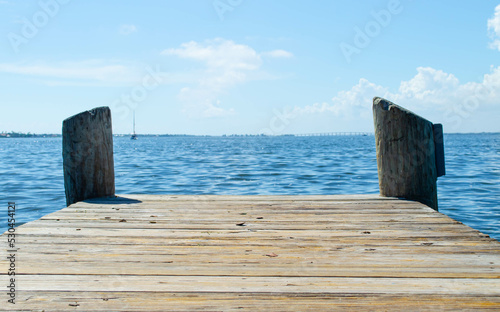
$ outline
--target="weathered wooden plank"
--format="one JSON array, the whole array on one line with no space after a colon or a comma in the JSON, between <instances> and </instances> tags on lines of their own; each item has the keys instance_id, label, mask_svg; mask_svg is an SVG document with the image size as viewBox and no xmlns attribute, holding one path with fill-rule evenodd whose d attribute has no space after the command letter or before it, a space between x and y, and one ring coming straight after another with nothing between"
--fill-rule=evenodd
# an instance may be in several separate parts
<instances>
[{"instance_id":1,"label":"weathered wooden plank","mask_svg":"<svg viewBox=\"0 0 500 312\"><path fill-rule=\"evenodd\" d=\"M180 221L163 220L154 218L147 220L136 220L125 217L106 220L97 220L93 219L81 220L65 220L53 221L41 220L36 225L30 224L23 226L21 231L27 231L27 229L39 227L47 229L50 228L67 228L71 229L78 228L129 229L142 229L147 225L149 229L214 230L231 230L244 228L248 230L314 230L318 231L327 230L366 230L367 226L366 222L352 222L338 221L334 222L326 221L317 221L313 222L261 220L254 218L243 218L220 221L206 220L197 220L195 219ZM439 231L470 232L471 229L459 224L451 224L443 222L414 222L404 221L398 222L380 221L370 223L369 229L374 230L419 230L430 227L434 230Z\"/></svg>"},{"instance_id":2,"label":"weathered wooden plank","mask_svg":"<svg viewBox=\"0 0 500 312\"><path fill-rule=\"evenodd\" d=\"M357 242L353 244L347 244L343 242L335 244L330 242L322 244L313 244L294 239L286 244L259 244L261 241L251 240L247 245L222 243L212 245L208 244L197 244L195 240L189 245L138 245L133 248L128 244L88 244L76 245L62 244L57 241L52 242L59 244L55 246L48 244L18 244L19 249L25 253L24 260L32 255L43 254L56 254L67 255L69 252L80 255L99 253L105 254L109 253L127 255L134 255L138 254L155 256L160 254L189 255L209 255L224 252L224 255L245 255L249 252L258 255L263 255L271 249L283 255L304 255L306 249L308 257L315 256L321 258L334 259L338 256L362 254L366 254L366 248L373 247L369 249L371 257L375 258L380 254L385 260L387 251L393 255L401 255L411 257L417 256L421 258L452 257L459 254L462 260L469 255L479 255L495 251L500 252L499 246L441 246L435 243L422 243L410 245L382 244L371 241Z\"/></svg>"},{"instance_id":3,"label":"weathered wooden plank","mask_svg":"<svg viewBox=\"0 0 500 312\"><path fill-rule=\"evenodd\" d=\"M19 291L114 291L143 292L154 291L173 292L181 290L185 292L219 292L244 293L248 292L265 293L291 293L364 294L382 293L400 295L409 294L432 295L438 292L443 295L471 295L500 296L500 279L479 279L469 278L465 279L433 278L378 278L360 277L346 278L324 277L276 277L272 276L258 277L208 276L167 276L96 275L89 278L84 275L50 275L50 283L47 282L47 276L39 275L22 275Z\"/></svg>"},{"instance_id":4,"label":"weathered wooden plank","mask_svg":"<svg viewBox=\"0 0 500 312\"><path fill-rule=\"evenodd\" d=\"M295 207L299 208L302 206L329 206L333 208L345 208L343 209L358 207L377 208L377 205L387 206L387 205L399 208L403 208L407 207L411 208L420 207L417 202L394 199L385 201L380 199L370 199L358 201L346 200L345 201L332 199L328 200L318 200L302 198L299 200L289 196L281 200L279 198L262 200L257 199L250 202L247 200L228 198L220 201L213 199L203 199L191 200L188 198L178 198L174 200L167 199L163 201L155 201L151 200L143 201L136 201L137 196L128 196L127 199L120 197L121 201L115 202L111 199L104 199L97 201L89 200L72 205L73 208L85 208L89 207L94 208L110 206L114 206L122 208L133 207L161 207L165 205L170 205L176 207L206 207L207 205L215 207L237 206L260 207L291 208Z\"/></svg>"},{"instance_id":5,"label":"weathered wooden plank","mask_svg":"<svg viewBox=\"0 0 500 312\"><path fill-rule=\"evenodd\" d=\"M118 212L109 214L103 213L82 213L78 212L72 213L59 214L41 218L40 221L49 226L68 226L77 222L95 223L103 225L116 223L124 219L131 222L159 222L171 224L182 224L186 222L193 223L214 224L235 223L240 222L244 219L245 221L266 224L294 224L329 223L333 225L338 224L366 224L368 222L373 222L373 224L402 223L405 225L418 224L428 224L432 226L440 224L451 224L448 219L435 216L424 215L364 214L351 215L343 214L338 214L334 216L327 216L323 214L304 214L298 213L296 218L290 214L244 213L245 217L242 217L243 213L227 213L224 215L216 215L184 214L176 215L165 213L159 213L153 214L149 211L144 214L139 216L135 213Z\"/></svg>"},{"instance_id":6,"label":"weathered wooden plank","mask_svg":"<svg viewBox=\"0 0 500 312\"><path fill-rule=\"evenodd\" d=\"M61 274L107 274L99 269L90 269L87 273L88 265L83 265L85 270L79 267L70 267L80 263L87 264L93 263L108 266L112 264L120 265L121 269L112 270L122 273L142 275L141 263L144 267L150 264L159 269L154 275L192 275L191 269L200 272L207 276L227 275L238 276L353 276L351 270L359 272L355 276L380 276L381 271L385 273L385 277L395 277L404 276L418 278L422 272L427 277L448 277L451 272L456 276L463 275L474 278L474 272L483 278L498 279L500 275L498 264L489 264L497 261L495 257L482 255L466 257L459 255L436 257L403 256L397 254L391 259L367 251L363 254L339 256L333 256L329 258L321 258L314 254L308 255L307 250L301 255L280 254L271 248L260 254L244 253L237 255L178 255L165 253L158 255L141 255L103 254L98 257L94 255L79 255L71 252L64 256L56 254L37 254L38 262L48 262L61 267L50 269L50 272ZM35 258L28 258L20 267L38 263ZM278 260L265 256L276 253ZM186 267L178 272L174 269L181 266ZM266 266L274 267L277 271L272 271ZM379 272L371 272L371 267ZM35 269L28 269L24 272L30 272ZM443 269L444 273L440 273L439 269ZM341 268L349 271L342 272ZM393 268L393 272L386 269ZM421 268L428 268L427 271ZM361 273L364 268L365 272Z\"/></svg>"},{"instance_id":7,"label":"weathered wooden plank","mask_svg":"<svg viewBox=\"0 0 500 312\"><path fill-rule=\"evenodd\" d=\"M394 248L384 248L378 247L372 248L368 245L356 247L337 247L327 250L305 246L300 246L296 248L283 249L270 247L245 247L250 249L237 249L233 247L219 247L217 252L217 247L209 248L205 246L196 246L175 248L171 247L158 251L147 249L143 254L144 262L153 261L160 261L164 258L180 262L185 261L191 261L190 257L197 256L196 261L207 262L214 260L214 255L222 262L231 262L246 261L256 259L260 261L267 261L266 254L274 253L280 256L280 260L300 261L314 258L319 263L334 263L347 258L352 258L350 265L360 263L364 265L367 259L371 259L375 263L379 261L387 262L402 261L437 262L446 260L450 262L469 264L468 262L486 265L491 262L490 266L494 268L495 255L488 255L487 251L479 252L442 252L442 250L430 251L424 254L425 248L417 249L417 252L411 252L407 249L398 250ZM102 261L113 261L124 262L131 261L137 258L137 254L123 251L131 246L127 246L122 249L103 251L96 255L94 251L99 251L99 248L88 248L86 252L70 249L66 253L54 251L35 251L26 255L20 254L25 260L37 258L56 261L64 261L65 257L72 258L76 257L81 261L94 261L102 255ZM388 259L384 251L391 251L392 258Z\"/></svg>"},{"instance_id":8,"label":"weathered wooden plank","mask_svg":"<svg viewBox=\"0 0 500 312\"><path fill-rule=\"evenodd\" d=\"M49 250L56 246L70 250L84 250L102 246L133 248L167 248L171 246L192 247L210 246L218 248L230 247L279 247L283 248L308 247L332 249L339 248L345 252L354 247L362 248L366 246L372 248L389 248L418 250L425 247L440 248L449 248L456 249L464 253L493 251L497 253L499 246L495 240L475 236L459 237L443 237L423 238L419 237L409 238L390 237L382 240L377 237L364 236L338 237L323 239L319 243L316 237L296 237L285 239L278 237L265 238L231 237L214 237L205 235L196 237L166 239L154 237L94 237L90 240L84 236L55 236L51 235L35 236L20 236L21 247L27 250L42 248ZM426 253L430 250L421 251Z\"/></svg>"},{"instance_id":9,"label":"weathered wooden plank","mask_svg":"<svg viewBox=\"0 0 500 312\"><path fill-rule=\"evenodd\" d=\"M271 237L284 238L295 237L299 235L321 240L330 238L345 237L357 237L369 235L384 239L389 238L394 236L410 238L419 237L423 238L446 237L454 237L475 236L481 234L477 231L472 229L454 230L438 232L431 229L421 228L418 233L414 232L410 232L404 229L371 230L368 224L365 229L326 230L299 230L295 229L281 230L263 230L251 231L251 229L240 229L243 227L237 227L233 230L221 229L198 229L198 231L191 229L154 229L149 226L146 228L94 228L90 227L72 228L48 228L31 226L28 228L30 235L58 235L77 236L84 235L92 239L99 236L105 237L124 236L147 237L159 237L167 239L180 237L184 238L231 237L258 237L264 239ZM371 232L367 235L363 232Z\"/></svg>"},{"instance_id":10,"label":"weathered wooden plank","mask_svg":"<svg viewBox=\"0 0 500 312\"><path fill-rule=\"evenodd\" d=\"M475 311L485 309L496 309L500 303L500 298L495 296L490 297L458 296L450 295L446 297L431 295L389 295L379 294L375 295L365 294L314 294L266 293L212 293L164 292L144 292L144 296L137 296L137 292L32 292L24 291L19 293L22 300L22 306L29 310L40 310L40 306L50 305L50 311L117 311L220 311L239 311L243 310L256 311L329 311L336 310L343 311L347 309L356 310L411 311L419 310L440 311Z\"/></svg>"},{"instance_id":11,"label":"weathered wooden plank","mask_svg":"<svg viewBox=\"0 0 500 312\"><path fill-rule=\"evenodd\" d=\"M356 213L358 210L376 213L382 210L388 213L387 209L390 208L405 212L418 210L423 212L422 207L415 204L410 204L406 203L400 205L396 203L388 204L379 202L377 206L372 203L360 204L344 204L336 202L332 203L328 202L319 204L307 202L299 202L284 204L280 206L276 204L253 204L234 202L229 202L219 203L208 201L209 202L189 203L190 202L182 203L166 203L162 204L147 202L143 204L130 206L118 205L96 205L72 206L72 209L66 211L82 211L104 209L112 209L129 210L131 211L141 209L151 210L179 209L183 208L187 212L202 211L209 207L216 210L235 209L241 210L246 209L263 210L275 212L293 213L303 211L325 210L329 213L341 212L351 212Z\"/></svg>"},{"instance_id":12,"label":"weathered wooden plank","mask_svg":"<svg viewBox=\"0 0 500 312\"><path fill-rule=\"evenodd\" d=\"M457 262L451 262L449 266L444 265L439 266L429 262L402 266L400 262L393 261L383 262L377 262L371 265L366 265L371 259L365 259L365 265L349 265L338 263L323 263L315 261L313 265L294 263L274 264L267 262L254 263L247 261L242 261L238 263L209 261L196 263L164 259L160 262L136 261L145 257L136 257L134 261L102 262L97 266L95 261L76 261L70 258L67 262L54 261L49 264L45 262L47 258L41 258L38 262L34 260L24 261L18 267L21 272L46 276L49 281L52 275L77 275L85 272L85 276L110 274L125 275L185 276L189 275L196 276L265 276L288 277L336 277L409 278L463 278L492 279L493 274L500 278L500 271L499 267L492 268L486 265L478 265L472 262L468 262L469 267L465 268Z\"/></svg>"},{"instance_id":13,"label":"weathered wooden plank","mask_svg":"<svg viewBox=\"0 0 500 312\"><path fill-rule=\"evenodd\" d=\"M21 236L19 243L20 248L26 248L30 253L38 248L44 248L48 250L68 249L73 250L85 250L93 247L98 248L108 246L112 248L125 248L129 246L134 246L133 250L144 248L152 249L157 248L203 246L217 248L226 247L230 248L237 247L245 248L249 246L264 247L273 246L279 248L294 248L298 246L302 247L321 248L328 250L340 247L344 248L358 246L373 246L381 248L393 248L397 250L418 250L422 249L426 252L432 252L432 250L456 250L463 253L478 251L499 251L500 247L494 240L485 238L481 239L474 237L457 237L453 238L441 237L429 239L423 238L390 238L382 240L376 237L370 237L366 234L366 237L343 237L318 241L315 237L295 237L285 240L281 239L279 244L275 244L278 238L260 239L243 237L233 238L222 237L216 238L199 235L199 239L185 238L174 238L167 240L161 238L141 237L94 237L91 242L84 236L75 236L71 237L63 236Z\"/></svg>"},{"instance_id":14,"label":"weathered wooden plank","mask_svg":"<svg viewBox=\"0 0 500 312\"><path fill-rule=\"evenodd\" d=\"M215 201L219 202L228 201L241 201L248 202L251 197L251 202L262 201L317 201L339 201L362 202L366 200L371 201L380 201L385 202L394 200L395 201L402 201L398 199L390 197L382 197L377 194L368 194L316 195L172 195L130 194L122 195L118 194L120 200L127 202L130 200L147 201L158 201L162 202L167 201L192 201L196 202L203 201ZM97 198L91 199L85 202L93 203L108 202L116 202L116 199L104 198Z\"/></svg>"}]
</instances>

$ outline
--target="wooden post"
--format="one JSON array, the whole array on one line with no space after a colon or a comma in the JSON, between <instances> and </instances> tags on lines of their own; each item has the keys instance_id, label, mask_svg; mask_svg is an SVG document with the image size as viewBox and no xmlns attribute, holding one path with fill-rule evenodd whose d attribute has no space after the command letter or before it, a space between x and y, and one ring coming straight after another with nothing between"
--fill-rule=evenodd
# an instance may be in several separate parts
<instances>
[{"instance_id":1,"label":"wooden post","mask_svg":"<svg viewBox=\"0 0 500 312\"><path fill-rule=\"evenodd\" d=\"M68 206L76 202L91 198L113 196L115 192L113 150L113 140L112 133L111 112L108 107L99 107L76 115L64 120L62 129L63 135L63 159L64 181L66 198L66 202Z\"/></svg>"},{"instance_id":2,"label":"wooden post","mask_svg":"<svg viewBox=\"0 0 500 312\"><path fill-rule=\"evenodd\" d=\"M441 165L442 156L442 167L439 174L444 174L444 150L436 152L434 134L435 129L442 131L442 127L436 127L429 121L391 102L376 96L373 100L373 110L380 195L388 197L398 197L418 201L438 211L436 180L438 175L436 164L437 160Z\"/></svg>"}]
</instances>

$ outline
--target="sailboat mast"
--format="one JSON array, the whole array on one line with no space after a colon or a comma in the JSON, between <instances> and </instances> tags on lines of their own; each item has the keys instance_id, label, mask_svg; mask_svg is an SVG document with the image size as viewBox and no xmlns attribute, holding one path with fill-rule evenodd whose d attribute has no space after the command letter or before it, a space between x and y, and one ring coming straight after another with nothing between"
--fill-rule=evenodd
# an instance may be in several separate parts
<instances>
[{"instance_id":1,"label":"sailboat mast","mask_svg":"<svg viewBox=\"0 0 500 312\"><path fill-rule=\"evenodd\" d=\"M133 140L137 140L137 137L135 129L135 111L133 111L133 134L131 135L131 139Z\"/></svg>"}]
</instances>

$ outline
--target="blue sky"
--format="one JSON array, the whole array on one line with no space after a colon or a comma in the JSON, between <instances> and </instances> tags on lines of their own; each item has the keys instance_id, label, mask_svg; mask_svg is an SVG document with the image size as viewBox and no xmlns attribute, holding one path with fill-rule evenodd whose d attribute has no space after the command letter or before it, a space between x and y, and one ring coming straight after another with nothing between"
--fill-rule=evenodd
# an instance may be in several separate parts
<instances>
[{"instance_id":1,"label":"blue sky","mask_svg":"<svg viewBox=\"0 0 500 312\"><path fill-rule=\"evenodd\" d=\"M136 113L137 133L230 134L234 133L271 134L347 131L373 131L371 101L374 96L382 96L417 113L433 122L443 124L445 132L500 132L500 1L421 1L401 0L367 1L204 0L176 1L163 0L134 1L54 0L26 1L0 0L0 85L1 98L0 131L16 131L42 133L60 133L62 120L76 113L99 106L109 106L112 110L114 133L130 133L132 129L132 111Z\"/></svg>"}]
</instances>

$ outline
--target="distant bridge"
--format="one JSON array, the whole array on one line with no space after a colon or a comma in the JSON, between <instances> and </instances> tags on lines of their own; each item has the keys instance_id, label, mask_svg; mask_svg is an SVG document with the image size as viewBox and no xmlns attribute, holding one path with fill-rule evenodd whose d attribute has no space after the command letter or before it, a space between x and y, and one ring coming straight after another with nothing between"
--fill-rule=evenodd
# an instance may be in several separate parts
<instances>
[{"instance_id":1,"label":"distant bridge","mask_svg":"<svg viewBox=\"0 0 500 312\"><path fill-rule=\"evenodd\" d=\"M363 136L374 135L374 133L366 132L327 132L323 133L318 133L298 134L294 134L294 136L340 136Z\"/></svg>"}]
</instances>

